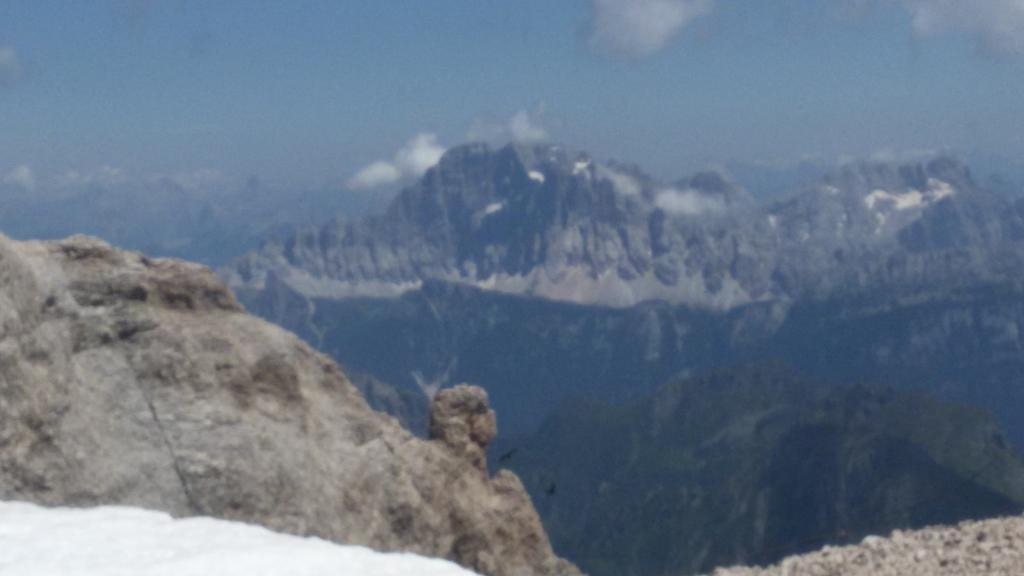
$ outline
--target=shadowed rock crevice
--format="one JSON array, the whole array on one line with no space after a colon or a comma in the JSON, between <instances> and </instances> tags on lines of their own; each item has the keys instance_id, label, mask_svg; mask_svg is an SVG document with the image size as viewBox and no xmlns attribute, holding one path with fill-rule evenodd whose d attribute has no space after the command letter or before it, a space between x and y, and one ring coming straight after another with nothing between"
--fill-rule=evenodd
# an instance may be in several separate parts
<instances>
[{"instance_id":1,"label":"shadowed rock crevice","mask_svg":"<svg viewBox=\"0 0 1024 576\"><path fill-rule=\"evenodd\" d=\"M157 431L171 459L175 474L179 480L181 485L183 495L190 508L195 508L195 500L192 496L190 490L189 485L173 446L167 434L154 406L146 391L140 387L139 391L142 395L145 401L151 415Z\"/></svg>"}]
</instances>

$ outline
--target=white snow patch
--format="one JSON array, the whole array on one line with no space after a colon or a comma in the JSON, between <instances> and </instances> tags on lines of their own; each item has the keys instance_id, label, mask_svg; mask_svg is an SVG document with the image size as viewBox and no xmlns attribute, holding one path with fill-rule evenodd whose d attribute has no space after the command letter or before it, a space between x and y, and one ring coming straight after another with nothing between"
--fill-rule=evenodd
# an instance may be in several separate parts
<instances>
[{"instance_id":1,"label":"white snow patch","mask_svg":"<svg viewBox=\"0 0 1024 576\"><path fill-rule=\"evenodd\" d=\"M770 226L774 229L778 227L778 220L777 216L773 215L769 215L767 219Z\"/></svg>"},{"instance_id":2,"label":"white snow patch","mask_svg":"<svg viewBox=\"0 0 1024 576\"><path fill-rule=\"evenodd\" d=\"M954 196L956 192L955 188L947 182L932 178L928 180L930 197L932 202L937 202L943 199Z\"/></svg>"},{"instance_id":3,"label":"white snow patch","mask_svg":"<svg viewBox=\"0 0 1024 576\"><path fill-rule=\"evenodd\" d=\"M834 186L830 185L826 185L819 188L819 191L824 194L832 196L836 196L840 194L840 189Z\"/></svg>"},{"instance_id":4,"label":"white snow patch","mask_svg":"<svg viewBox=\"0 0 1024 576\"><path fill-rule=\"evenodd\" d=\"M496 213L500 211L505 207L504 203L499 202L495 203L491 203L484 208L484 215L489 216Z\"/></svg>"},{"instance_id":5,"label":"white snow patch","mask_svg":"<svg viewBox=\"0 0 1024 576\"><path fill-rule=\"evenodd\" d=\"M879 189L871 192L864 200L865 205L870 209L874 209L881 204L890 204L895 210L905 210L921 206L924 202L924 195L919 191L913 190L900 194L894 194L884 190Z\"/></svg>"},{"instance_id":6,"label":"white snow patch","mask_svg":"<svg viewBox=\"0 0 1024 576\"><path fill-rule=\"evenodd\" d=\"M935 203L943 199L955 195L956 191L949 183L935 179L929 179L927 191L911 189L903 193L893 193L883 190L873 190L863 201L868 208L873 210L877 208L886 207L900 211L918 208Z\"/></svg>"},{"instance_id":7,"label":"white snow patch","mask_svg":"<svg viewBox=\"0 0 1024 576\"><path fill-rule=\"evenodd\" d=\"M573 171L573 175L580 175L582 174L589 175L589 171L591 164L592 164L590 160L577 160L574 165Z\"/></svg>"},{"instance_id":8,"label":"white snow patch","mask_svg":"<svg viewBox=\"0 0 1024 576\"><path fill-rule=\"evenodd\" d=\"M48 509L24 503L0 503L0 576L255 576L260 575L319 576L351 575L366 576L473 576L471 572L446 561L405 554L383 554L361 547L337 545L322 540L278 534L259 527L209 518L172 519L168 514L123 507L106 507L90 509Z\"/></svg>"},{"instance_id":9,"label":"white snow patch","mask_svg":"<svg viewBox=\"0 0 1024 576\"><path fill-rule=\"evenodd\" d=\"M541 172L533 170L528 173L530 179L542 184L546 181L545 175Z\"/></svg>"}]
</instances>

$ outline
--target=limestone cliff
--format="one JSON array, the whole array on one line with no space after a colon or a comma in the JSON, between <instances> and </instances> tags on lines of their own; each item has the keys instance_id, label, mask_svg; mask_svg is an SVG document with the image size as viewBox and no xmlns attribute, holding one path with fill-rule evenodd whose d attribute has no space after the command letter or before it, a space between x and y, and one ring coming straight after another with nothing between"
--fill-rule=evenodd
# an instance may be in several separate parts
<instances>
[{"instance_id":1,"label":"limestone cliff","mask_svg":"<svg viewBox=\"0 0 1024 576\"><path fill-rule=\"evenodd\" d=\"M178 261L152 260L82 236L56 243L16 242L0 237L0 500L23 500L50 505L126 504L160 510L183 516L199 514L256 523L278 530L386 550L403 550L450 559L487 575L575 574L575 568L555 556L520 480L508 472L489 478L479 465L494 422L483 390L461 387L434 421L439 441L423 442L401 429L393 419L373 411L337 366L289 333L246 314L229 290L206 268Z\"/></svg>"}]
</instances>

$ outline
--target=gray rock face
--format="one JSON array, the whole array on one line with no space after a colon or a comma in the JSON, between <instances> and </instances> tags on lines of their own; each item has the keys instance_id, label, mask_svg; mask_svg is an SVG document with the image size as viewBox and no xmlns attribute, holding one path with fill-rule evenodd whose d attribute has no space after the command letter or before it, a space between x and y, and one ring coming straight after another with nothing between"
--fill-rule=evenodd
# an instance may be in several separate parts
<instances>
[{"instance_id":1,"label":"gray rock face","mask_svg":"<svg viewBox=\"0 0 1024 576\"><path fill-rule=\"evenodd\" d=\"M978 188L965 165L945 158L902 166L864 163L849 165L793 198L762 207L755 206L748 194L718 174L706 173L671 184L658 183L633 167L597 163L588 156L548 146L491 149L479 144L453 149L418 184L403 191L383 216L301 230L283 242L272 241L223 270L233 287L257 292L277 282L306 297L396 296L432 280L464 283L499 291L573 302L625 306L652 299L723 310L752 302L795 298L882 284L900 287L1003 276L1023 262L1024 221L1007 200Z\"/></svg>"},{"instance_id":2,"label":"gray rock face","mask_svg":"<svg viewBox=\"0 0 1024 576\"><path fill-rule=\"evenodd\" d=\"M84 237L56 243L18 243L0 237L0 499L59 505L125 504L160 510L183 516L199 514L266 525L273 529L387 550L401 550L448 558L487 575L574 574L574 567L555 557L529 499L516 476L505 472L489 479L454 431L465 427L481 452L494 425L485 398L471 390L460 390L466 401L444 402L438 416L446 443L417 440L390 418L373 411L336 366L285 331L245 314L228 289L206 268L178 261L151 260Z\"/></svg>"},{"instance_id":3,"label":"gray rock face","mask_svg":"<svg viewBox=\"0 0 1024 576\"><path fill-rule=\"evenodd\" d=\"M487 447L497 434L496 415L490 408L486 391L476 386L459 385L453 388L440 391L434 400L430 418L430 438L441 442L480 470L487 471L486 451Z\"/></svg>"}]
</instances>

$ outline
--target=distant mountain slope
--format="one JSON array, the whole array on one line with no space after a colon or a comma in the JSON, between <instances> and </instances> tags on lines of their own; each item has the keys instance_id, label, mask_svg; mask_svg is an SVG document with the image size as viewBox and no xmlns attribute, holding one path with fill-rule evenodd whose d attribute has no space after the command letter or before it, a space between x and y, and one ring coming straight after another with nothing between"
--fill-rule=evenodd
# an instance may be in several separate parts
<instances>
[{"instance_id":1,"label":"distant mountain slope","mask_svg":"<svg viewBox=\"0 0 1024 576\"><path fill-rule=\"evenodd\" d=\"M1003 283L971 288L937 286L905 293L884 288L821 299L751 304L724 313L654 302L626 309L577 305L494 293L459 285L432 282L397 299L306 299L281 282L272 281L267 290L238 293L245 306L291 329L351 369L399 389L377 405L393 413L422 414L430 390L469 381L486 387L502 419L502 434L532 433L555 404L575 394L616 402L646 394L680 374L695 374L752 360L779 359L826 381L872 381L902 389L923 389L945 399L973 403L996 414L1015 446L1024 446L1024 336L1024 284Z\"/></svg>"},{"instance_id":2,"label":"distant mountain slope","mask_svg":"<svg viewBox=\"0 0 1024 576\"><path fill-rule=\"evenodd\" d=\"M779 358L821 378L875 382L905 389L923 389L944 399L967 403L984 408L997 416L1014 444L1024 448L1024 419L1019 418L1024 408L1024 281L961 288L939 285L905 294L880 289L858 295L795 303L775 330L756 334L766 326L759 318L770 313L770 308L750 307L741 325L744 332L743 358Z\"/></svg>"},{"instance_id":3,"label":"distant mountain slope","mask_svg":"<svg viewBox=\"0 0 1024 576\"><path fill-rule=\"evenodd\" d=\"M904 287L954 280L1014 276L1023 261L1024 220L1009 200L978 187L966 166L947 158L905 165L852 163L792 198L758 208L747 193L716 173L705 173L672 184L656 182L636 168L595 161L587 155L552 146L508 146L495 151L481 144L453 148L417 184L401 192L384 215L309 228L240 259L224 271L234 288L262 289L271 275L303 296L335 299L359 296L396 296L433 279L465 283L492 290L575 302L625 306L652 299L722 310L753 302L827 294L835 290L881 284Z\"/></svg>"},{"instance_id":4,"label":"distant mountain slope","mask_svg":"<svg viewBox=\"0 0 1024 576\"><path fill-rule=\"evenodd\" d=\"M649 397L618 406L586 399L564 403L535 435L522 439L504 439L492 454L525 480L556 548L592 575L696 574L723 565L770 562L829 543L858 541L865 536L902 528L1019 513L1024 507L1024 464L1008 446L995 422L979 411L877 388L824 386L776 366L759 365L673 382Z\"/></svg>"},{"instance_id":5,"label":"distant mountain slope","mask_svg":"<svg viewBox=\"0 0 1024 576\"><path fill-rule=\"evenodd\" d=\"M567 395L590 394L600 398L622 400L649 392L681 371L707 368L729 359L727 328L710 312L655 304L626 309L585 306L500 294L456 284L432 282L397 299L304 299L283 283L272 279L267 290L251 292L239 290L239 297L246 307L293 331L356 373L364 373L399 389L408 404L425 406L432 391L468 381L487 387L492 402L501 411L501 434L534 431L551 408Z\"/></svg>"}]
</instances>

